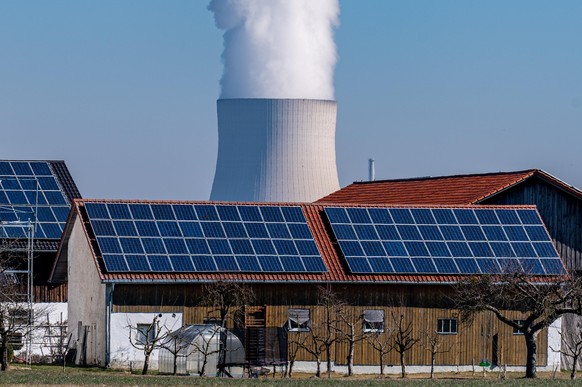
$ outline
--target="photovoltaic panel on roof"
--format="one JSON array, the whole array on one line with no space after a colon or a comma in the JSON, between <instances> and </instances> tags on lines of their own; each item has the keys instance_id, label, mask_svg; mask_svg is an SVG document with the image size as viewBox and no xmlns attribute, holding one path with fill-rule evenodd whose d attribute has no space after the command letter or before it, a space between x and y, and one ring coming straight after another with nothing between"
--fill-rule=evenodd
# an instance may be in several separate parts
<instances>
[{"instance_id":1,"label":"photovoltaic panel on roof","mask_svg":"<svg viewBox=\"0 0 582 387\"><path fill-rule=\"evenodd\" d=\"M566 272L538 213L534 209L414 208L350 208L328 207L325 212L339 246L352 273L465 274L494 274L518 270L537 275L558 275Z\"/></svg>"},{"instance_id":2,"label":"photovoltaic panel on roof","mask_svg":"<svg viewBox=\"0 0 582 387\"><path fill-rule=\"evenodd\" d=\"M0 229L0 238L9 238L14 239L27 238L29 233L29 225L36 223L34 239L60 239L70 208L70 204L54 172L48 162L42 161L0 161L0 221L2 225Z\"/></svg>"},{"instance_id":3,"label":"photovoltaic panel on roof","mask_svg":"<svg viewBox=\"0 0 582 387\"><path fill-rule=\"evenodd\" d=\"M198 204L166 204L85 202L85 209L107 272L281 272L314 273L327 271L300 206L250 206Z\"/></svg>"}]
</instances>

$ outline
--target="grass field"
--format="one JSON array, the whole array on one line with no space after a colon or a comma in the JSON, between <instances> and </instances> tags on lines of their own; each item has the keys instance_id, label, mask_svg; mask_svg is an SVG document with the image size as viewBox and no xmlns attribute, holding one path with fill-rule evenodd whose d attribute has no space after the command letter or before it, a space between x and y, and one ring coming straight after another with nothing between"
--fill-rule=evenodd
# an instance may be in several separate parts
<instances>
[{"instance_id":1,"label":"grass field","mask_svg":"<svg viewBox=\"0 0 582 387\"><path fill-rule=\"evenodd\" d=\"M440 385L445 386L472 386L493 385L518 386L573 385L565 373L558 374L556 380L552 380L550 375L542 375L538 380L525 380L521 378L521 374L510 374L506 380L497 379L497 374L491 373L484 378L482 374L476 375L439 374L436 380L426 379L424 375L415 375L405 380L398 379L394 376L387 378L380 379L372 375L360 375L348 378L342 375L333 375L331 380L314 378L310 375L304 374L298 374L291 379L274 379L270 377L255 379L203 378L196 377L150 375L144 376L131 374L126 372L93 368L82 368L68 367L64 369L59 366L34 366L30 369L14 366L8 371L0 373L0 384L19 385L66 385L70 386L83 385L119 386L165 385L172 386L188 385L211 386L257 385L304 386L342 385L347 386L394 386L403 384L417 386Z\"/></svg>"}]
</instances>

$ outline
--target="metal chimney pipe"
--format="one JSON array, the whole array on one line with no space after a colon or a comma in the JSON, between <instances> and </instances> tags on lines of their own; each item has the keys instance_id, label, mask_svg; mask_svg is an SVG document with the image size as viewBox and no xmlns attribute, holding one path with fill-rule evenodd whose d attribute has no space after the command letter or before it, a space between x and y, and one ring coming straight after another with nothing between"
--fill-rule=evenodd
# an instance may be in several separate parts
<instances>
[{"instance_id":1,"label":"metal chimney pipe","mask_svg":"<svg viewBox=\"0 0 582 387\"><path fill-rule=\"evenodd\" d=\"M370 158L369 161L369 181L375 181L375 160L374 158Z\"/></svg>"}]
</instances>

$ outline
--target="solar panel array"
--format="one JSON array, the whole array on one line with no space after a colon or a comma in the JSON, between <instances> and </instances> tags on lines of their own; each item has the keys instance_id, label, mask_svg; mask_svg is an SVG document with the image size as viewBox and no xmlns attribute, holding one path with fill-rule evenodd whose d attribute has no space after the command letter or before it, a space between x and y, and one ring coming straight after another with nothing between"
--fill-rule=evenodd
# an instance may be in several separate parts
<instances>
[{"instance_id":1,"label":"solar panel array","mask_svg":"<svg viewBox=\"0 0 582 387\"><path fill-rule=\"evenodd\" d=\"M326 268L300 206L248 206L200 204L196 205L180 204L111 203L85 202L86 211L107 271L112 272L325 272Z\"/></svg>"},{"instance_id":2,"label":"solar panel array","mask_svg":"<svg viewBox=\"0 0 582 387\"><path fill-rule=\"evenodd\" d=\"M59 183L48 162L40 161L0 161L0 220L3 224L0 228L0 238L25 238L29 235L27 223L37 221L37 226L35 230L35 238L44 239L60 239L69 211L70 205Z\"/></svg>"},{"instance_id":3,"label":"solar panel array","mask_svg":"<svg viewBox=\"0 0 582 387\"><path fill-rule=\"evenodd\" d=\"M348 208L328 207L325 211L336 239L352 273L406 273L429 274L492 274L518 270L538 275L564 274L565 270L537 211L532 209L406 208Z\"/></svg>"}]
</instances>

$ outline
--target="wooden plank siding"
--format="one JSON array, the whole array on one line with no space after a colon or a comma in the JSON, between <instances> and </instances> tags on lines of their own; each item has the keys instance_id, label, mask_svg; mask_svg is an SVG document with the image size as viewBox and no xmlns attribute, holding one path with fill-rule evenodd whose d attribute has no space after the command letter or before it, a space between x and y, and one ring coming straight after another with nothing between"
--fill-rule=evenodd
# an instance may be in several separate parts
<instances>
[{"instance_id":1,"label":"wooden plank siding","mask_svg":"<svg viewBox=\"0 0 582 387\"><path fill-rule=\"evenodd\" d=\"M450 286L424 285L397 285L334 285L334 291L349 304L345 309L347 315L360 316L367 309L384 309L385 336L394 325L392 316L404 315L405 321L412 321L414 337L420 338L436 331L438 318L457 318L457 311L453 309L449 295L451 290ZM439 335L443 343L441 350L449 352L437 355L437 365L465 365L478 364L483 359L493 360L493 337L498 336L498 354L500 363L510 365L524 365L526 351L523 336L513 334L512 329L499 321L490 313L481 313L470 326L459 322L458 333ZM155 313L174 312L183 313L184 324L202 324L212 315L212 308L199 306L203 289L202 285L155 285L147 286L117 285L114 294L114 313L149 312ZM312 329L318 329L325 320L325 309L317 303L317 288L310 284L256 284L251 285L256 295L256 305L265 305L266 328L280 328L287 325L289 308L309 309ZM354 365L377 365L379 355L365 340L356 345ZM430 354L420 341L405 357L409 365L430 365ZM349 344L342 342L335 345L332 351L333 361L337 364L346 364ZM538 337L538 365L545 365L547 361L547 331L543 330ZM393 350L385 359L385 364L398 365L398 355ZM315 360L304 350L299 352L297 360ZM513 319L523 319L522 315L516 312L508 312ZM293 335L304 335L305 333L288 332L289 342L293 341ZM360 331L364 328L360 322L357 327ZM233 328L233 323L229 322L228 327Z\"/></svg>"},{"instance_id":2,"label":"wooden plank siding","mask_svg":"<svg viewBox=\"0 0 582 387\"><path fill-rule=\"evenodd\" d=\"M41 303L62 303L67 302L68 292L66 283L62 284L35 284L33 287L33 296L34 302Z\"/></svg>"},{"instance_id":3,"label":"wooden plank siding","mask_svg":"<svg viewBox=\"0 0 582 387\"><path fill-rule=\"evenodd\" d=\"M571 270L582 271L582 201L578 198L537 177L533 177L478 204L505 205L515 205L532 204L537 206L539 212L566 267Z\"/></svg>"}]
</instances>

